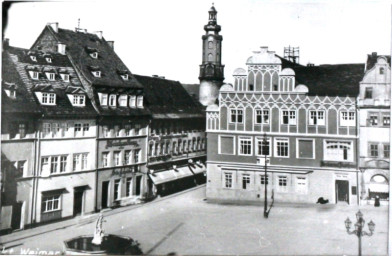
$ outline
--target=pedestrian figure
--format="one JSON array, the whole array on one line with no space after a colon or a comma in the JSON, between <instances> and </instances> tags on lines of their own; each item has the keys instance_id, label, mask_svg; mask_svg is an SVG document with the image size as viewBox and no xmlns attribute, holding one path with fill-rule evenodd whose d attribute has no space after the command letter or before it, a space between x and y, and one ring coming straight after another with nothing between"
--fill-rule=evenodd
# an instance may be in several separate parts
<instances>
[{"instance_id":1,"label":"pedestrian figure","mask_svg":"<svg viewBox=\"0 0 392 256\"><path fill-rule=\"evenodd\" d=\"M375 197L375 201L374 205L375 207L379 207L380 205L380 199L378 195Z\"/></svg>"}]
</instances>

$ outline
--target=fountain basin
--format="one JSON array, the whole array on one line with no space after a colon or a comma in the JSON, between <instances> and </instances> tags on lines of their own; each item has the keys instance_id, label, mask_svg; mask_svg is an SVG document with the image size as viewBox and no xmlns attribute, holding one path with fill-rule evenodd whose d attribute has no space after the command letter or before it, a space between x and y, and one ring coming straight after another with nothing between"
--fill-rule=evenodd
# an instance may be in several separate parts
<instances>
[{"instance_id":1,"label":"fountain basin","mask_svg":"<svg viewBox=\"0 0 392 256\"><path fill-rule=\"evenodd\" d=\"M68 240L64 241L64 251L65 255L126 255L141 255L142 253L138 242L129 237L128 237L109 234L104 236L100 245L96 245L92 243L93 237L88 235L76 237Z\"/></svg>"}]
</instances>

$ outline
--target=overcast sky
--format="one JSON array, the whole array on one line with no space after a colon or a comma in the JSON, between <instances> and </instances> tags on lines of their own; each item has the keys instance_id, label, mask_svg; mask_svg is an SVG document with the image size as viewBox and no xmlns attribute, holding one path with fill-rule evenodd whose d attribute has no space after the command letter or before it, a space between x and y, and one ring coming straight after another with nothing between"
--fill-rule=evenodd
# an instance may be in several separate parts
<instances>
[{"instance_id":1,"label":"overcast sky","mask_svg":"<svg viewBox=\"0 0 392 256\"><path fill-rule=\"evenodd\" d=\"M117 1L36 2L13 4L9 11L9 18L4 37L10 38L10 44L19 47L29 48L41 32L47 22L59 22L60 28L73 29L77 26L80 17L80 27L86 29L90 32L102 30L105 40L115 40L115 50L128 67L132 73L144 75L159 75L185 83L198 83L199 67L201 59L203 27L208 21L208 11L213 0L165 0ZM245 67L246 59L261 46L267 46L278 54L283 56L283 48L290 45L300 47L300 64L364 63L368 53L390 54L391 22L391 7L389 1L306 1L214 0L215 6L218 12L218 24L222 25L223 44L222 61L225 66L225 81L231 83L233 70L239 67Z\"/></svg>"}]
</instances>

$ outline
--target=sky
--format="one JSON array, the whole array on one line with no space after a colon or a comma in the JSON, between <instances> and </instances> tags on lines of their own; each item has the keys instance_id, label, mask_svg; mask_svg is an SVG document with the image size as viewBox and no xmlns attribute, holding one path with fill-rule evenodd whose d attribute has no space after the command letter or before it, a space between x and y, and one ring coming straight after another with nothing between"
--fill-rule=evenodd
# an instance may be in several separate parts
<instances>
[{"instance_id":1,"label":"sky","mask_svg":"<svg viewBox=\"0 0 392 256\"><path fill-rule=\"evenodd\" d=\"M79 1L25 2L12 4L8 14L7 26L3 31L3 37L9 38L12 46L30 48L48 22L59 22L59 28L74 30L80 18L80 26L89 32L102 31L105 40L114 40L115 51L134 74L145 75L157 75L185 83L198 83L199 68L202 58L202 42L201 37L205 32L203 28L208 21L208 11L214 1L214 5L218 12L217 19L222 28L220 33L223 37L222 50L222 62L225 66L225 82L232 83L232 72L239 67L246 68L245 62L250 55L261 46L267 46L278 54L283 56L283 48L289 46L300 47L300 64L316 64L365 63L367 54L374 52L389 55L391 50L391 6L389 1L351 0L325 0L301 1L275 0L127 0L129 1Z\"/></svg>"}]
</instances>

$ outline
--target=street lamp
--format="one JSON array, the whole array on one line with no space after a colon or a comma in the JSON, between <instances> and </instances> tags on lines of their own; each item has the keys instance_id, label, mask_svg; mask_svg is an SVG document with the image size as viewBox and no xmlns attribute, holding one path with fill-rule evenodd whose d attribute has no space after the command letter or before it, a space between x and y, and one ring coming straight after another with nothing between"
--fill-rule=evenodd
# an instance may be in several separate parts
<instances>
[{"instance_id":1,"label":"street lamp","mask_svg":"<svg viewBox=\"0 0 392 256\"><path fill-rule=\"evenodd\" d=\"M369 222L368 225L370 232L370 233L367 232L363 230L363 229L365 225L365 220L363 219L363 215L361 211L359 210L356 214L357 222L354 224L355 228L353 231L350 231L352 222L348 217L345 221L345 226L349 235L353 234L357 236L358 238L358 255L360 256L362 255L361 248L361 238L366 235L368 236L372 236L375 229L375 223L372 221Z\"/></svg>"},{"instance_id":2,"label":"street lamp","mask_svg":"<svg viewBox=\"0 0 392 256\"><path fill-rule=\"evenodd\" d=\"M262 144L262 153L263 153L265 158L264 165L264 203L264 217L267 218L269 213L267 209L267 186L268 182L267 171L267 152L268 142L266 138L266 134L264 133Z\"/></svg>"}]
</instances>

